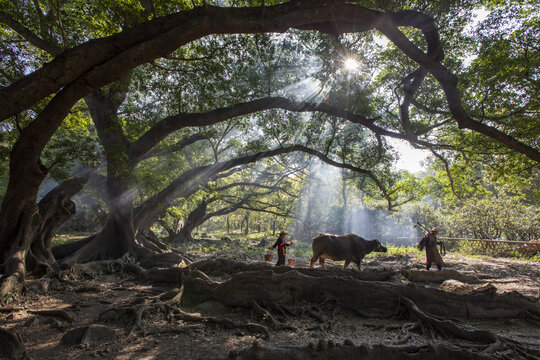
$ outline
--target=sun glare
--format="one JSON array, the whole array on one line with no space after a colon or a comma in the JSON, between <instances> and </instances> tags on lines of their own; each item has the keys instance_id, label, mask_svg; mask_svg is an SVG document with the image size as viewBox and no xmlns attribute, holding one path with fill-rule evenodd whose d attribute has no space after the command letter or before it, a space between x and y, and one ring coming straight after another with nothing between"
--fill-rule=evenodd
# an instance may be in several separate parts
<instances>
[{"instance_id":1,"label":"sun glare","mask_svg":"<svg viewBox=\"0 0 540 360\"><path fill-rule=\"evenodd\" d=\"M347 71L353 71L357 69L359 65L358 61L352 58L348 58L344 60L344 66Z\"/></svg>"}]
</instances>

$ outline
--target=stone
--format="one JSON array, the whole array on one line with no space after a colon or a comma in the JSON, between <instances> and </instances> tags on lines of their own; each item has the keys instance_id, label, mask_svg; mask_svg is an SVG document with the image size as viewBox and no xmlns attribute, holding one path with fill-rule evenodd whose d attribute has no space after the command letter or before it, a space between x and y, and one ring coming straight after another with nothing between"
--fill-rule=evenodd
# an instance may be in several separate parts
<instances>
[{"instance_id":1,"label":"stone","mask_svg":"<svg viewBox=\"0 0 540 360\"><path fill-rule=\"evenodd\" d=\"M465 294L470 292L474 290L474 288L472 285L458 281L459 280L445 280L441 285L441 289L445 291L457 294Z\"/></svg>"},{"instance_id":2,"label":"stone","mask_svg":"<svg viewBox=\"0 0 540 360\"><path fill-rule=\"evenodd\" d=\"M26 326L38 325L40 322L38 318L37 317L33 317L29 319L23 324Z\"/></svg>"},{"instance_id":3,"label":"stone","mask_svg":"<svg viewBox=\"0 0 540 360\"><path fill-rule=\"evenodd\" d=\"M410 283L410 281L404 276L400 273L393 273L395 274L391 275L388 281L398 284L409 285Z\"/></svg>"},{"instance_id":4,"label":"stone","mask_svg":"<svg viewBox=\"0 0 540 360\"><path fill-rule=\"evenodd\" d=\"M62 337L61 342L66 345L73 345L78 344L87 347L103 343L103 341L113 340L115 336L115 330L103 325L94 324L92 325L82 326L73 329L69 331Z\"/></svg>"}]
</instances>

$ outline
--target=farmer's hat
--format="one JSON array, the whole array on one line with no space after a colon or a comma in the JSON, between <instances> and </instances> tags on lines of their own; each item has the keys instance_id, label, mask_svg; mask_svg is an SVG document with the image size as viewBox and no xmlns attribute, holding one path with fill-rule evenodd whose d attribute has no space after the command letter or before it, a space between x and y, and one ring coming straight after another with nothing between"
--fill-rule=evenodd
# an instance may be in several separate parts
<instances>
[{"instance_id":1,"label":"farmer's hat","mask_svg":"<svg viewBox=\"0 0 540 360\"><path fill-rule=\"evenodd\" d=\"M439 233L440 232L438 228L433 228L432 231L433 232Z\"/></svg>"},{"instance_id":2,"label":"farmer's hat","mask_svg":"<svg viewBox=\"0 0 540 360\"><path fill-rule=\"evenodd\" d=\"M282 235L286 235L288 234L284 231L281 231L279 235L281 236Z\"/></svg>"}]
</instances>

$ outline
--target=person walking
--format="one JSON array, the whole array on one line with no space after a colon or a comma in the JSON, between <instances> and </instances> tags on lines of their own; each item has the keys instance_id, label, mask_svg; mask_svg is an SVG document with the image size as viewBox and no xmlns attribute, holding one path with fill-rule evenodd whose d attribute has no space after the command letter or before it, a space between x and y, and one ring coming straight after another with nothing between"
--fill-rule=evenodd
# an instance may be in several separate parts
<instances>
[{"instance_id":1,"label":"person walking","mask_svg":"<svg viewBox=\"0 0 540 360\"><path fill-rule=\"evenodd\" d=\"M278 250L278 260L275 266L281 266L285 264L286 248L288 246L290 246L294 243L290 242L286 244L285 239L286 232L282 231L279 235L279 236L274 245L268 248L270 250L274 250L277 246Z\"/></svg>"},{"instance_id":2,"label":"person walking","mask_svg":"<svg viewBox=\"0 0 540 360\"><path fill-rule=\"evenodd\" d=\"M436 239L439 232L439 228L435 228L430 231L427 231L424 236L419 242L418 247L421 251L424 247L426 250L426 265L428 272L432 264L435 263L439 271L442 270L442 259L438 251L437 246L442 243Z\"/></svg>"}]
</instances>

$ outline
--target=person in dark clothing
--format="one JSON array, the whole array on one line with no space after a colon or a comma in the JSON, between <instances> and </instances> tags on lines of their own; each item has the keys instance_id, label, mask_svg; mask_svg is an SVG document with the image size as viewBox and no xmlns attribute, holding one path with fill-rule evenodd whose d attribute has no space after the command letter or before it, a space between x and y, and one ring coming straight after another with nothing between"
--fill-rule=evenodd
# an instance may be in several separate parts
<instances>
[{"instance_id":1,"label":"person in dark clothing","mask_svg":"<svg viewBox=\"0 0 540 360\"><path fill-rule=\"evenodd\" d=\"M426 251L426 267L429 272L432 263L435 263L439 271L442 269L442 259L438 251L437 246L439 244L441 244L441 242L437 240L436 236L439 234L438 228L435 228L430 231L426 232L425 236L423 237L417 247L421 250L425 247Z\"/></svg>"},{"instance_id":2,"label":"person in dark clothing","mask_svg":"<svg viewBox=\"0 0 540 360\"><path fill-rule=\"evenodd\" d=\"M275 266L280 266L285 264L286 248L288 246L290 246L294 243L290 242L286 244L285 239L286 232L282 231L279 235L279 237L276 241L274 245L268 248L270 250L274 250L277 246L278 250L278 260Z\"/></svg>"}]
</instances>

